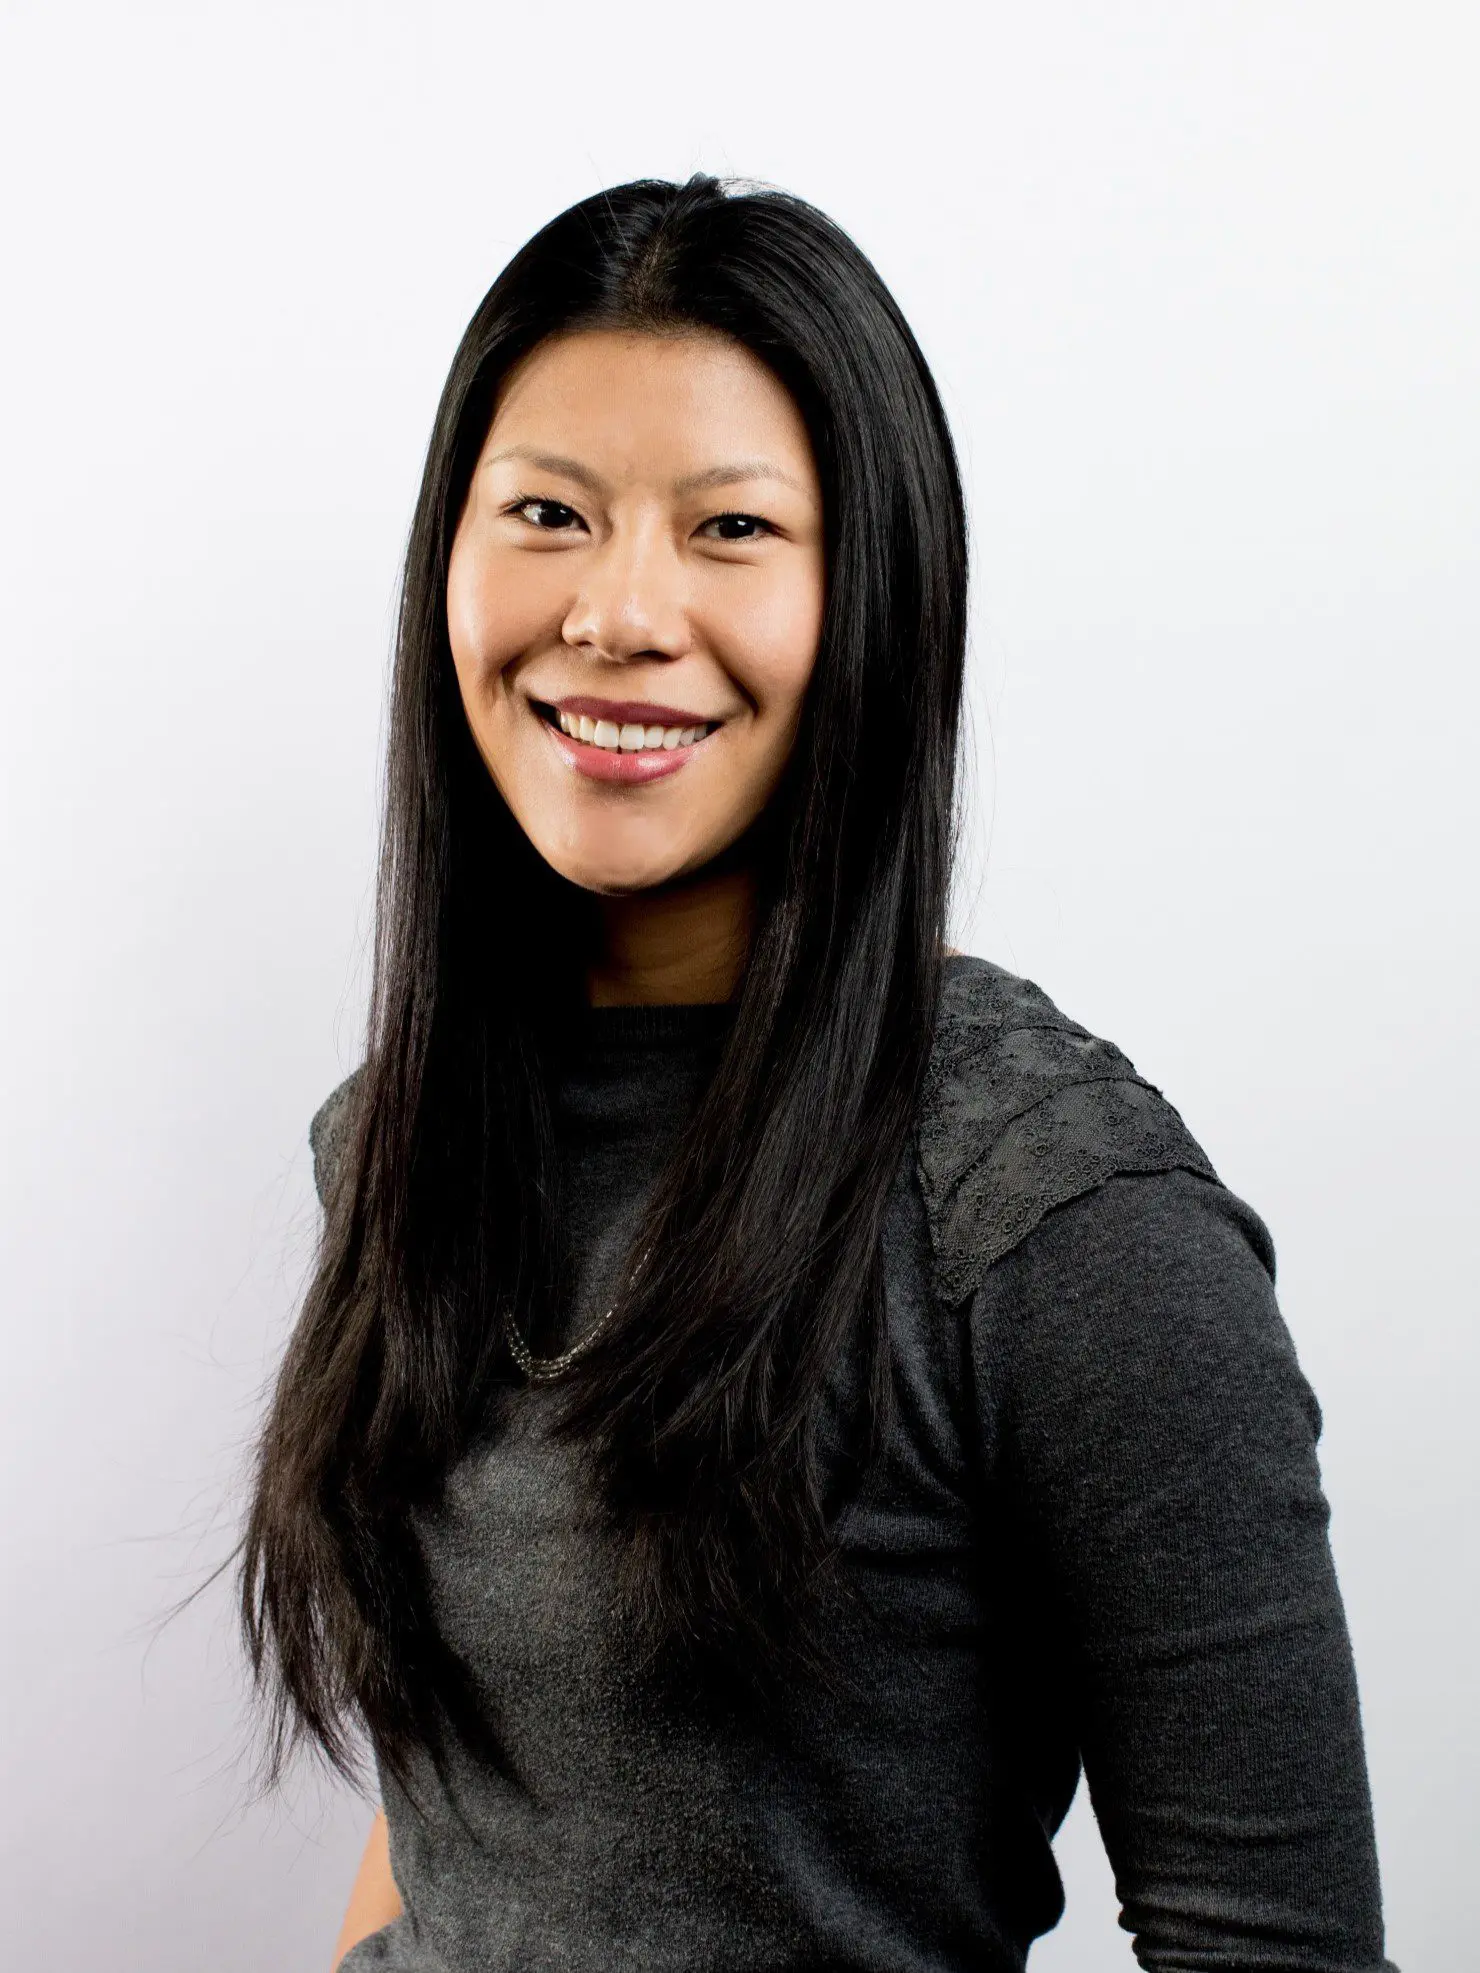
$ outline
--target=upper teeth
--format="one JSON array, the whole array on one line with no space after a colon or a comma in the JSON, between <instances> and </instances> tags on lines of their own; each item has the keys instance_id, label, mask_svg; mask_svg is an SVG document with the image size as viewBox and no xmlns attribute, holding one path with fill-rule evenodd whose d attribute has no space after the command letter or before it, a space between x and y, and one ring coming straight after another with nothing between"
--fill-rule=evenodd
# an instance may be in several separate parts
<instances>
[{"instance_id":1,"label":"upper teeth","mask_svg":"<svg viewBox=\"0 0 1480 1973\"><path fill-rule=\"evenodd\" d=\"M570 736L605 749L631 751L662 749L666 750L691 745L709 731L707 722L683 727L643 726L634 722L620 725L610 720L594 720L586 715L575 715L557 709L556 717L561 730Z\"/></svg>"}]
</instances>

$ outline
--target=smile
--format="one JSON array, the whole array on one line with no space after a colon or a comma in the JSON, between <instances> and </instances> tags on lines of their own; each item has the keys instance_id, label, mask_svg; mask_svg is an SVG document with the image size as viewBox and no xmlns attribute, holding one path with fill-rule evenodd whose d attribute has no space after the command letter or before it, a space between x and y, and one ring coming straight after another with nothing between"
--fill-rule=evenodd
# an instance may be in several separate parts
<instances>
[{"instance_id":1,"label":"smile","mask_svg":"<svg viewBox=\"0 0 1480 1973\"><path fill-rule=\"evenodd\" d=\"M557 706L535 702L533 707L567 765L594 779L632 784L662 778L686 765L695 748L714 733L722 722L708 720L671 708L644 704L568 700Z\"/></svg>"},{"instance_id":2,"label":"smile","mask_svg":"<svg viewBox=\"0 0 1480 1973\"><path fill-rule=\"evenodd\" d=\"M557 710L555 716L560 729L570 737L606 750L628 752L662 750L671 751L678 747L692 745L713 729L705 722L680 727L630 722L620 724L610 719L593 719L588 715Z\"/></svg>"}]
</instances>

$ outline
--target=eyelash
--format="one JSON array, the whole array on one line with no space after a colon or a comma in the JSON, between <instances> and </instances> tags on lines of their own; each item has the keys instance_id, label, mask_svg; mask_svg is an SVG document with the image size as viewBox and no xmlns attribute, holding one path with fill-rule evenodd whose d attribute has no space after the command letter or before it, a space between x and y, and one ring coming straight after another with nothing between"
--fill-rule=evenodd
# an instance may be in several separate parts
<instances>
[{"instance_id":1,"label":"eyelash","mask_svg":"<svg viewBox=\"0 0 1480 1973\"><path fill-rule=\"evenodd\" d=\"M739 542L756 539L774 532L770 524L761 517L741 510L731 510L709 516L702 525L706 527L727 521L749 522L759 532L747 537L738 537ZM505 511L514 518L520 516L523 509L531 507L553 508L574 516L575 511L566 504L545 496L526 495L520 494L510 501ZM570 531L567 527L539 528L539 523L529 522L540 531L552 533Z\"/></svg>"},{"instance_id":2,"label":"eyelash","mask_svg":"<svg viewBox=\"0 0 1480 1973\"><path fill-rule=\"evenodd\" d=\"M774 531L768 522L756 515L739 510L722 513L710 516L703 525L707 526L726 521L741 521L752 523L762 534L769 534ZM756 539L757 535L740 539Z\"/></svg>"},{"instance_id":3,"label":"eyelash","mask_svg":"<svg viewBox=\"0 0 1480 1973\"><path fill-rule=\"evenodd\" d=\"M567 514L574 514L576 510L569 508L566 504L545 496L518 494L510 501L505 511L512 517L520 517L523 509L530 507L556 508ZM562 529L541 529L549 532L566 531ZM531 522L532 527L539 525Z\"/></svg>"}]
</instances>

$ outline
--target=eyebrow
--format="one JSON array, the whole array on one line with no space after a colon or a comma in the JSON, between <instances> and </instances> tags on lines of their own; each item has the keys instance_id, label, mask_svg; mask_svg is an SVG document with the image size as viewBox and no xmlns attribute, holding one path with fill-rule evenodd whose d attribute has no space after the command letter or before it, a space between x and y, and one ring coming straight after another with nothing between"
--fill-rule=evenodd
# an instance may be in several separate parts
<instances>
[{"instance_id":1,"label":"eyebrow","mask_svg":"<svg viewBox=\"0 0 1480 1973\"><path fill-rule=\"evenodd\" d=\"M805 484L764 458L720 464L684 477L675 483L672 490L679 495L747 482L768 481L782 484L805 496L809 491Z\"/></svg>"},{"instance_id":2,"label":"eyebrow","mask_svg":"<svg viewBox=\"0 0 1480 1973\"><path fill-rule=\"evenodd\" d=\"M673 483L671 490L677 496L748 482L768 481L785 485L805 496L811 491L805 485L773 463L761 458L719 464L685 476ZM519 460L540 470L557 474L597 493L608 491L606 482L590 468L574 458L523 445L515 445L491 454L482 464L486 466L508 460Z\"/></svg>"}]
</instances>

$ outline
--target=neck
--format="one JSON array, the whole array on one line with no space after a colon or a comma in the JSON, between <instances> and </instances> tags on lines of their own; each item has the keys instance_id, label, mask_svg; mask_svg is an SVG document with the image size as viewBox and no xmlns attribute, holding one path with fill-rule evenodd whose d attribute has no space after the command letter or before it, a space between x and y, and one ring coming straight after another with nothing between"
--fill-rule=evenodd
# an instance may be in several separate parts
<instances>
[{"instance_id":1,"label":"neck","mask_svg":"<svg viewBox=\"0 0 1480 1973\"><path fill-rule=\"evenodd\" d=\"M755 881L750 869L732 868L656 891L599 900L597 950L587 969L587 995L592 1006L717 1003L732 999L738 987L748 950L755 912Z\"/></svg>"}]
</instances>

